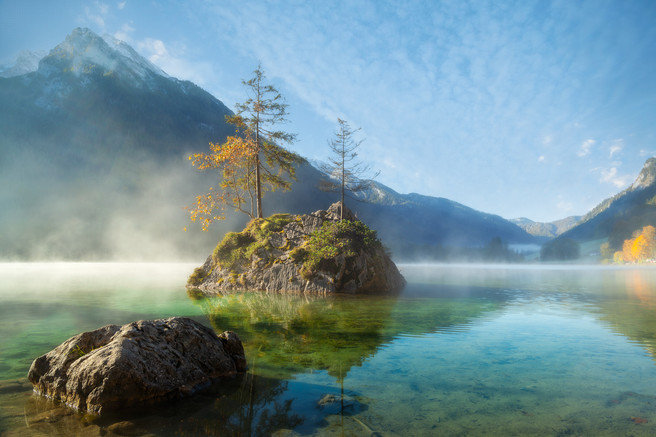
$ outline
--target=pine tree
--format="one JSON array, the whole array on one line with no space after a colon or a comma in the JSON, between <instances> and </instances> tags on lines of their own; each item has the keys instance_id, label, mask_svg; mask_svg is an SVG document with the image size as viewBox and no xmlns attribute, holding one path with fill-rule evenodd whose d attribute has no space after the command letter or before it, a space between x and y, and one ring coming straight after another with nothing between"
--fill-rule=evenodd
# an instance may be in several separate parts
<instances>
[{"instance_id":1,"label":"pine tree","mask_svg":"<svg viewBox=\"0 0 656 437\"><path fill-rule=\"evenodd\" d=\"M274 130L274 126L286 121L286 107L280 94L273 86L264 84L265 75L259 65L250 81L241 81L247 88L250 95L246 102L237 104L237 114L227 117L227 121L235 127L235 135L229 136L223 144L210 143L210 153L199 153L189 157L193 165L200 170L216 169L221 172L220 189L209 188L209 193L197 196L194 206L189 208L191 221L201 221L203 230L207 230L212 221L226 218L223 212L226 206L246 214L252 218L263 218L262 196L264 192L279 189L288 190L295 179L295 166L304 161L301 157L282 147L280 143L293 143L295 136L287 132Z\"/></svg>"},{"instance_id":2,"label":"pine tree","mask_svg":"<svg viewBox=\"0 0 656 437\"><path fill-rule=\"evenodd\" d=\"M329 145L333 155L329 160L329 163L321 166L321 170L328 174L334 180L324 180L321 182L320 189L326 191L340 192L341 212L340 218L343 221L346 192L358 193L366 190L370 188L373 180L378 174L378 172L371 176L366 176L370 171L370 167L356 160L358 154L356 151L364 140L356 140L354 136L360 129L352 129L347 121L338 118L338 128L334 135L334 138L329 141Z\"/></svg>"},{"instance_id":3,"label":"pine tree","mask_svg":"<svg viewBox=\"0 0 656 437\"><path fill-rule=\"evenodd\" d=\"M263 218L262 197L264 189L274 190L278 188L289 189L292 183L282 175L287 175L290 179L295 180L295 165L303 161L300 157L283 148L280 143L291 144L295 139L295 135L281 130L275 130L275 126L286 122L287 112L284 100L276 88L264 83L265 75L259 65L250 80L241 82L247 87L250 97L243 103L237 105L237 115L228 120L234 124L245 127L251 134L255 150L254 154L256 217Z\"/></svg>"}]
</instances>

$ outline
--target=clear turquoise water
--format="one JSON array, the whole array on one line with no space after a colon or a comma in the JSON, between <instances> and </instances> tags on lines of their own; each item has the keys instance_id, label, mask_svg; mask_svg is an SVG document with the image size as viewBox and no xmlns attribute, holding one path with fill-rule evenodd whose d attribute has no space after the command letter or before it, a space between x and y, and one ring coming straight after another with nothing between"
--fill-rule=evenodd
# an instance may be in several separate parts
<instances>
[{"instance_id":1,"label":"clear turquoise water","mask_svg":"<svg viewBox=\"0 0 656 437\"><path fill-rule=\"evenodd\" d=\"M135 435L613 435L655 435L656 427L656 269L570 266L400 266L409 283L402 295L382 297L337 296L326 298L248 293L209 298L189 296L183 286L194 265L175 264L0 264L0 435L115 435L117 421L128 421ZM52 402L34 396L25 377L31 361L74 334L108 324L176 315L192 317L220 331L234 329L244 341L250 368L248 374L192 398L131 416L97 419L76 415Z\"/></svg>"}]
</instances>

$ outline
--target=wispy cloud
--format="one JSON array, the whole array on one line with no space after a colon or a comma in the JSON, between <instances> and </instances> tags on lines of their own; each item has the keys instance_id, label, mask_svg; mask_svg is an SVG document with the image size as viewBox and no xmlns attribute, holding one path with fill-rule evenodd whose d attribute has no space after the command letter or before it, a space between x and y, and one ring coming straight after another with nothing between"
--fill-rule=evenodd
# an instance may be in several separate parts
<instances>
[{"instance_id":1,"label":"wispy cloud","mask_svg":"<svg viewBox=\"0 0 656 437\"><path fill-rule=\"evenodd\" d=\"M410 167L410 157L396 151L392 144L400 145L408 141L426 145L425 157L442 166L444 154L453 154L456 147L461 159L474 160L484 145L503 145L507 153L522 149L520 142L507 140L525 134L515 129L518 117L529 107L549 108L558 94L544 75L560 77L557 70L526 62L522 54L545 43L539 33L531 34L530 46L522 47L527 40L521 28L511 25L516 11L507 11L509 15L502 23L492 18L497 12L485 7L470 8L459 3L440 4L418 2L396 8L393 4L373 2L348 3L343 8L298 2L285 6L256 2L247 2L239 8L216 7L213 11L221 17L223 35L230 33L240 48L261 61L270 76L283 78L289 88L331 123L338 113L355 120L379 139L372 139L371 145L381 144L394 161ZM412 139L404 134L410 126L422 126L412 132ZM518 15L526 15L531 10L519 6ZM525 81L524 77L535 77L535 82ZM552 139L545 137L545 145Z\"/></svg>"},{"instance_id":2,"label":"wispy cloud","mask_svg":"<svg viewBox=\"0 0 656 437\"><path fill-rule=\"evenodd\" d=\"M591 151L592 146L596 143L596 141L592 139L586 139L581 145L577 154L579 157L583 157L589 155Z\"/></svg>"},{"instance_id":3,"label":"wispy cloud","mask_svg":"<svg viewBox=\"0 0 656 437\"><path fill-rule=\"evenodd\" d=\"M518 1L502 4L463 0L455 2L416 1L401 3L364 0L339 4L295 1L273 3L250 0L233 3L212 4L203 12L220 26L212 27L216 40L228 42L243 57L261 62L271 81L284 84L283 89L307 105L308 110L332 124L339 115L362 127L368 139L361 152L388 178L381 181L403 191L415 191L455 198L468 205L482 200L476 194L490 189L488 181L498 180L499 169L512 169L516 184L537 189L535 175L547 158L557 160L572 153L599 161L608 150L594 154L600 144L606 144L607 133L598 128L595 117L612 88L602 81L618 75L616 60L600 49L606 42L618 50L620 43L605 22L613 8L562 2L537 7L535 3ZM300 153L320 160L316 145L324 138L297 146ZM535 153L526 144L549 146L550 154ZM516 199L509 196L502 201L511 204L526 201L526 196ZM567 138L581 138L573 148ZM621 156L617 144L610 157ZM414 174L435 175L429 179Z\"/></svg>"},{"instance_id":4,"label":"wispy cloud","mask_svg":"<svg viewBox=\"0 0 656 437\"><path fill-rule=\"evenodd\" d=\"M103 32L105 31L105 18L109 10L108 5L101 2L94 1L91 6L87 6L84 8L85 18L96 26Z\"/></svg>"},{"instance_id":5,"label":"wispy cloud","mask_svg":"<svg viewBox=\"0 0 656 437\"><path fill-rule=\"evenodd\" d=\"M601 169L601 175L600 182L609 183L613 184L618 188L622 188L629 184L631 180L631 175L619 175L617 167L614 166L607 169Z\"/></svg>"},{"instance_id":6,"label":"wispy cloud","mask_svg":"<svg viewBox=\"0 0 656 437\"><path fill-rule=\"evenodd\" d=\"M609 148L609 158L612 158L615 154L620 152L623 150L624 146L624 140L622 139L615 139Z\"/></svg>"},{"instance_id":7,"label":"wispy cloud","mask_svg":"<svg viewBox=\"0 0 656 437\"><path fill-rule=\"evenodd\" d=\"M206 62L198 62L190 61L186 56L186 47L181 45L177 45L170 49L162 40L153 38L146 38L135 43L137 50L151 62L171 76L181 79L191 81L203 87L212 75L212 67L210 63Z\"/></svg>"},{"instance_id":8,"label":"wispy cloud","mask_svg":"<svg viewBox=\"0 0 656 437\"><path fill-rule=\"evenodd\" d=\"M132 36L136 30L130 23L126 23L121 26L119 31L115 32L113 36L118 39L127 43L132 43Z\"/></svg>"}]
</instances>

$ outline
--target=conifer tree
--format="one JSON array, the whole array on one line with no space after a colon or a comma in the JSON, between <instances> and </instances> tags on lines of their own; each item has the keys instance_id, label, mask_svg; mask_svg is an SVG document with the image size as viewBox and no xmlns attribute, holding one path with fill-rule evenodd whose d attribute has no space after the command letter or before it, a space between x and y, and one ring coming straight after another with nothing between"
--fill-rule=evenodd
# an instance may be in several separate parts
<instances>
[{"instance_id":1,"label":"conifer tree","mask_svg":"<svg viewBox=\"0 0 656 437\"><path fill-rule=\"evenodd\" d=\"M321 166L321 170L330 176L333 180L322 180L320 187L321 190L326 191L340 192L341 212L340 220L343 219L346 192L358 193L366 190L371 187L372 180L378 175L378 172L370 176L366 176L371 172L369 166L364 164L356 159L358 155L356 151L364 140L356 140L354 136L361 128L352 129L347 121L338 118L338 129L334 134L334 138L329 141L329 145L333 156L329 159L329 163Z\"/></svg>"},{"instance_id":2,"label":"conifer tree","mask_svg":"<svg viewBox=\"0 0 656 437\"><path fill-rule=\"evenodd\" d=\"M272 86L264 83L265 75L259 65L250 81L241 81L247 88L249 96L245 102L236 104L237 114L226 117L227 122L235 126L235 135L229 136L223 144L210 143L210 153L199 153L188 157L199 170L214 169L220 170L220 189L210 188L207 194L197 196L194 205L189 208L191 221L201 221L203 230L207 230L212 221L225 218L223 211L227 205L253 218L263 218L262 196L264 192L279 189L288 190L295 179L295 166L303 161L301 157L282 147L282 143L291 144L294 140L296 135L279 130L275 130L275 126L286 121L287 107L278 91Z\"/></svg>"},{"instance_id":3,"label":"conifer tree","mask_svg":"<svg viewBox=\"0 0 656 437\"><path fill-rule=\"evenodd\" d=\"M251 79L242 82L247 88L250 96L245 102L237 105L237 115L228 121L237 125L242 126L251 133L254 147L256 218L263 218L262 195L265 189L274 190L278 188L289 189L291 184L283 175L295 180L295 164L302 162L301 158L282 147L282 143L292 144L295 139L295 135L287 132L274 129L277 125L287 122L287 106L276 88L263 82L266 76L259 65Z\"/></svg>"}]
</instances>

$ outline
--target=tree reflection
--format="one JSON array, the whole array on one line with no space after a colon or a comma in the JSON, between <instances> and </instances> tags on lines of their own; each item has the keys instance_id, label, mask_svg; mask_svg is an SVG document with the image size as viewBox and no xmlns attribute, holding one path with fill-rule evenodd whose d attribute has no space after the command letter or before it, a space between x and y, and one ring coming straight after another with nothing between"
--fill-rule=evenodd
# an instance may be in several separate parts
<instances>
[{"instance_id":1,"label":"tree reflection","mask_svg":"<svg viewBox=\"0 0 656 437\"><path fill-rule=\"evenodd\" d=\"M359 394L348 390L348 375L352 368L360 366L380 349L403 335L420 335L436 332L445 332L470 326L473 320L499 308L499 299L486 296L486 290L476 287L420 285L408 288L410 296L364 296L342 295L322 296L291 294L269 294L254 292L241 292L207 297L190 291L188 296L201 307L216 332L231 330L238 333L244 345L250 370L244 377L237 395L231 395L227 404L219 399L214 409L218 421L226 424L219 427L228 432L249 435L270 435L272 430L295 429L309 432L326 425L329 417L341 417L340 424L344 427L344 417L367 409L368 400ZM335 385L315 385L296 382L296 375L312 371L324 371L335 380Z\"/></svg>"},{"instance_id":2,"label":"tree reflection","mask_svg":"<svg viewBox=\"0 0 656 437\"><path fill-rule=\"evenodd\" d=\"M601 301L599 305L600 318L609 323L614 331L641 345L647 350L654 360L656 360L656 269L645 268L628 271L624 270L617 271L615 276L606 281L604 285L604 294L606 298Z\"/></svg>"},{"instance_id":3,"label":"tree reflection","mask_svg":"<svg viewBox=\"0 0 656 437\"><path fill-rule=\"evenodd\" d=\"M462 289L454 295L438 299L433 297L363 296L340 295L328 296L316 296L285 294L270 294L243 292L207 297L192 294L192 299L201 306L215 330L219 332L229 329L237 332L244 343L248 358L257 360L260 374L280 378L287 378L291 375L309 370L324 370L338 381L346 377L352 367L359 366L383 346L391 342L400 335L418 335L449 329L454 326L468 326L472 320L498 308L499 303L488 298L474 299L461 299Z\"/></svg>"}]
</instances>

